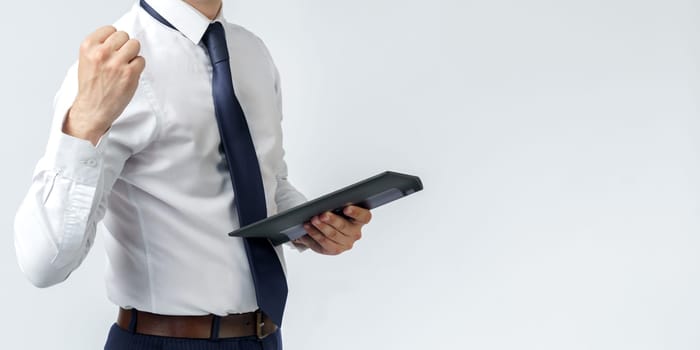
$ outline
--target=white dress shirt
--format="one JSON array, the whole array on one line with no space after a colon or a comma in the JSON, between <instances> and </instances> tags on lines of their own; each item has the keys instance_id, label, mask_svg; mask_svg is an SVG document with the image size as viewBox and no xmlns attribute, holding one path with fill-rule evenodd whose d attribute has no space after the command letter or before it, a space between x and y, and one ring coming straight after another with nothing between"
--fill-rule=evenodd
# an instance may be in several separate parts
<instances>
[{"instance_id":1,"label":"white dress shirt","mask_svg":"<svg viewBox=\"0 0 700 350\"><path fill-rule=\"evenodd\" d=\"M35 168L31 186L15 217L15 244L19 265L30 281L42 287L62 282L83 261L94 240L97 225L102 219L107 230L104 241L108 257L106 284L109 299L119 306L168 315L230 314L257 310L254 287L242 241L226 234L239 226L230 176L219 149L220 139L212 97L212 66L201 39L211 21L186 3L178 0L148 0L149 4L180 31L169 28L154 19L137 4L114 25L140 41L146 66L134 98L97 145L62 133L62 123L77 93L77 64L71 68L54 101L55 111L47 149ZM224 23L235 91L245 113L260 164L269 215L302 203L306 200L287 180L281 129L282 110L278 72L263 41L244 28L226 22L221 14L214 20ZM276 247L277 253L284 264L282 248Z\"/></svg>"}]
</instances>

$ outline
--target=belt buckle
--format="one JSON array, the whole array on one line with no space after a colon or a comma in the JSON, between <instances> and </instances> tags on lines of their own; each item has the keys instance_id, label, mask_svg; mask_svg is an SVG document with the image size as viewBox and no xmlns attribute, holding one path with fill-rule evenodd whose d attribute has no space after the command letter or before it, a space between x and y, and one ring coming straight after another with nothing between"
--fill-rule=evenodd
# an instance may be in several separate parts
<instances>
[{"instance_id":1,"label":"belt buckle","mask_svg":"<svg viewBox=\"0 0 700 350\"><path fill-rule=\"evenodd\" d=\"M263 333L263 328L265 324L264 320L263 319L263 314L262 312L259 308L255 313L256 319L256 335L258 339L263 339L270 335L270 333L266 334Z\"/></svg>"}]
</instances>

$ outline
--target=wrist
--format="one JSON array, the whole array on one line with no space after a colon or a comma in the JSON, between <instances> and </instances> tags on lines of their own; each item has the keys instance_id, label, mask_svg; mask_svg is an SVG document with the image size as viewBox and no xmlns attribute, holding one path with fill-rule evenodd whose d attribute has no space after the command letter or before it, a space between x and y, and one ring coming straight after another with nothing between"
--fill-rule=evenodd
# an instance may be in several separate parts
<instances>
[{"instance_id":1,"label":"wrist","mask_svg":"<svg viewBox=\"0 0 700 350\"><path fill-rule=\"evenodd\" d=\"M100 138L108 128L98 125L94 122L94 118L91 118L80 112L80 109L73 106L68 112L64 121L62 128L63 133L72 136L90 141L94 145L96 145Z\"/></svg>"}]
</instances>

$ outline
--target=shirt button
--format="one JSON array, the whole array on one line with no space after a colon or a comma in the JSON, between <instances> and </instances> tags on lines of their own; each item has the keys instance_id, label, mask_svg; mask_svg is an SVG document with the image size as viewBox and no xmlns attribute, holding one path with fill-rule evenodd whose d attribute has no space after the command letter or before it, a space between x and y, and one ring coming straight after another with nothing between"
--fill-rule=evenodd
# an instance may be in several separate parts
<instances>
[{"instance_id":1,"label":"shirt button","mask_svg":"<svg viewBox=\"0 0 700 350\"><path fill-rule=\"evenodd\" d=\"M94 159L89 159L85 161L85 164L91 167L95 167L97 165L97 161Z\"/></svg>"}]
</instances>

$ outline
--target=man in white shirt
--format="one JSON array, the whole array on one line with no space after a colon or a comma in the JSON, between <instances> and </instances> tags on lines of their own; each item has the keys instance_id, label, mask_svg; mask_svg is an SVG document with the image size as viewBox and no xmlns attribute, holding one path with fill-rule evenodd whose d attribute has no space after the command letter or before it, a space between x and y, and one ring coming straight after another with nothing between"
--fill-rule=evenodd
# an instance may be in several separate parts
<instances>
[{"instance_id":1,"label":"man in white shirt","mask_svg":"<svg viewBox=\"0 0 700 350\"><path fill-rule=\"evenodd\" d=\"M306 201L288 180L281 131L282 110L279 74L263 42L244 28L224 21L221 0L150 0L135 6L112 26L100 28L82 42L79 60L70 70L55 99L53 123L45 155L38 162L29 192L20 206L15 221L15 244L19 265L29 280L38 287L46 287L62 282L80 265L93 243L98 221L106 225L105 244L109 262L106 277L108 298L121 308L117 323L112 327L105 349L160 349L175 345L180 349L282 349L279 329L257 306L255 285L242 239L229 237L225 234L240 226L228 167L220 149L221 140L212 97L212 63L202 39L211 23L222 22L229 51L231 73L237 98L243 109L259 162L268 216ZM361 236L361 228L371 220L370 211L357 207L346 207L344 213L350 220L328 212L313 218L306 227L307 235L289 245L333 256L350 249ZM285 262L281 246L274 247L282 266ZM168 27L158 14L173 26Z\"/></svg>"}]
</instances>

